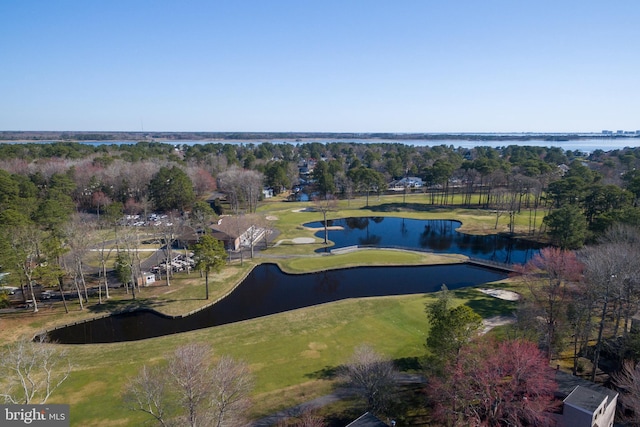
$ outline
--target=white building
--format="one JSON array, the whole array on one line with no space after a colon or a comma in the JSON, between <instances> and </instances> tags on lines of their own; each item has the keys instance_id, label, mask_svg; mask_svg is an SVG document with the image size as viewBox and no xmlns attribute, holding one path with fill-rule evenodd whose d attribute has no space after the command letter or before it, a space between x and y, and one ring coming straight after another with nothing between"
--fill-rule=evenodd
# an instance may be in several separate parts
<instances>
[{"instance_id":1,"label":"white building","mask_svg":"<svg viewBox=\"0 0 640 427\"><path fill-rule=\"evenodd\" d=\"M392 181L389 185L389 190L399 191L403 191L407 188L419 188L423 187L424 183L422 179L418 177L406 177L396 181Z\"/></svg>"},{"instance_id":2,"label":"white building","mask_svg":"<svg viewBox=\"0 0 640 427\"><path fill-rule=\"evenodd\" d=\"M156 277L154 273L148 272L143 272L141 273L142 277L142 282L143 286L147 286L153 283L155 283L156 279Z\"/></svg>"}]
</instances>

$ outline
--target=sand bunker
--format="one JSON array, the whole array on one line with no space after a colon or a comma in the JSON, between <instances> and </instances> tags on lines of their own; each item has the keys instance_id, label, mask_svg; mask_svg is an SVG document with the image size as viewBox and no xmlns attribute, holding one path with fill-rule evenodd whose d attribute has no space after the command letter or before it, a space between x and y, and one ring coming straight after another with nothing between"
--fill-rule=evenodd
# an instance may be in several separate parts
<instances>
[{"instance_id":1,"label":"sand bunker","mask_svg":"<svg viewBox=\"0 0 640 427\"><path fill-rule=\"evenodd\" d=\"M501 299L511 301L515 301L519 300L520 296L518 293L511 291L495 289L483 288L478 288L478 291L491 296Z\"/></svg>"},{"instance_id":2,"label":"sand bunker","mask_svg":"<svg viewBox=\"0 0 640 427\"><path fill-rule=\"evenodd\" d=\"M485 334L496 326L500 326L513 323L515 322L515 318L511 316L495 316L487 319L483 319L483 329L481 333Z\"/></svg>"},{"instance_id":3,"label":"sand bunker","mask_svg":"<svg viewBox=\"0 0 640 427\"><path fill-rule=\"evenodd\" d=\"M308 244L316 242L314 238L303 237L299 237L291 240L294 244Z\"/></svg>"}]
</instances>

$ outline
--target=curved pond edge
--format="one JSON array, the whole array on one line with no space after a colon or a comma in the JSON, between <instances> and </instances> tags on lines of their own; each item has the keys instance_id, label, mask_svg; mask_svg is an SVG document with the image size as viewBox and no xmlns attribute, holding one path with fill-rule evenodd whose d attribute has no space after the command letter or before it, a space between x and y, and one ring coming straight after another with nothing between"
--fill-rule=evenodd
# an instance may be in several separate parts
<instances>
[{"instance_id":1,"label":"curved pond edge","mask_svg":"<svg viewBox=\"0 0 640 427\"><path fill-rule=\"evenodd\" d=\"M263 264L270 264L276 266L283 274L291 276L298 276L310 274L316 274L319 272L333 270L345 270L358 268L375 267L390 268L406 266L408 267L429 266L470 265L507 273L512 273L516 272L512 265L498 263L481 259L469 259L454 263L443 263L408 265L370 265L364 266L360 265L349 266L305 272L288 272L280 267L277 263L271 262L266 262L255 264L242 275L238 280L236 284L225 293L216 299L198 308L182 314L174 315L167 314L150 307L143 307L129 308L101 314L90 318L61 325L40 332L34 335L33 340L35 340L39 337L46 336L51 332L73 326L90 322L101 319L126 313L147 312L154 314L167 319L176 319L185 318L211 307L218 303L227 297L238 288L255 268ZM379 250L382 248L369 248L365 247L358 250ZM390 250L402 250L400 249L387 249Z\"/></svg>"},{"instance_id":2,"label":"curved pond edge","mask_svg":"<svg viewBox=\"0 0 640 427\"><path fill-rule=\"evenodd\" d=\"M237 283L221 296L214 300L186 313L175 315L167 314L150 307L145 307L127 308L106 313L82 320L57 326L43 331L34 335L33 340L39 337L48 335L51 332L68 327L90 322L101 319L121 314L139 312L149 312L168 319L175 319L184 318L206 309L214 305L222 300L232 293L248 276L259 264L256 264L246 271L237 281Z\"/></svg>"}]
</instances>

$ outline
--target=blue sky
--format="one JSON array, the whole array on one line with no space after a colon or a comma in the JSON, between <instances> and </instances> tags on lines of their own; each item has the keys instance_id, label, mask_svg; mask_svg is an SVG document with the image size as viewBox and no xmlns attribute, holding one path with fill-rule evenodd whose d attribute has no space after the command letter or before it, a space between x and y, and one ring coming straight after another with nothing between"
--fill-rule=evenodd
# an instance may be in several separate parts
<instances>
[{"instance_id":1,"label":"blue sky","mask_svg":"<svg viewBox=\"0 0 640 427\"><path fill-rule=\"evenodd\" d=\"M231 1L0 0L0 130L155 131L494 132L598 132L604 129L640 130L640 2L633 0L596 1L450 0Z\"/></svg>"}]
</instances>

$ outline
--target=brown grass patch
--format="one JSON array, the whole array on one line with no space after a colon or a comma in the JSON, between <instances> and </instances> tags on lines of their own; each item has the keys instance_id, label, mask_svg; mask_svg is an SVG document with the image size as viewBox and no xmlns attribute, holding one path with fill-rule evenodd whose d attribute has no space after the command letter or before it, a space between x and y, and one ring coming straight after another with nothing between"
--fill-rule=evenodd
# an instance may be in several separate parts
<instances>
[{"instance_id":1,"label":"brown grass patch","mask_svg":"<svg viewBox=\"0 0 640 427\"><path fill-rule=\"evenodd\" d=\"M65 398L69 403L74 404L85 401L89 399L93 399L97 395L103 394L103 393L107 388L107 384L102 381L93 381L83 385L82 389L77 390L73 393L69 393Z\"/></svg>"},{"instance_id":2,"label":"brown grass patch","mask_svg":"<svg viewBox=\"0 0 640 427\"><path fill-rule=\"evenodd\" d=\"M332 393L332 383L327 381L319 380L315 380L282 389L255 395L252 400L253 404L251 418L260 418L276 412L319 397L328 394Z\"/></svg>"}]
</instances>

